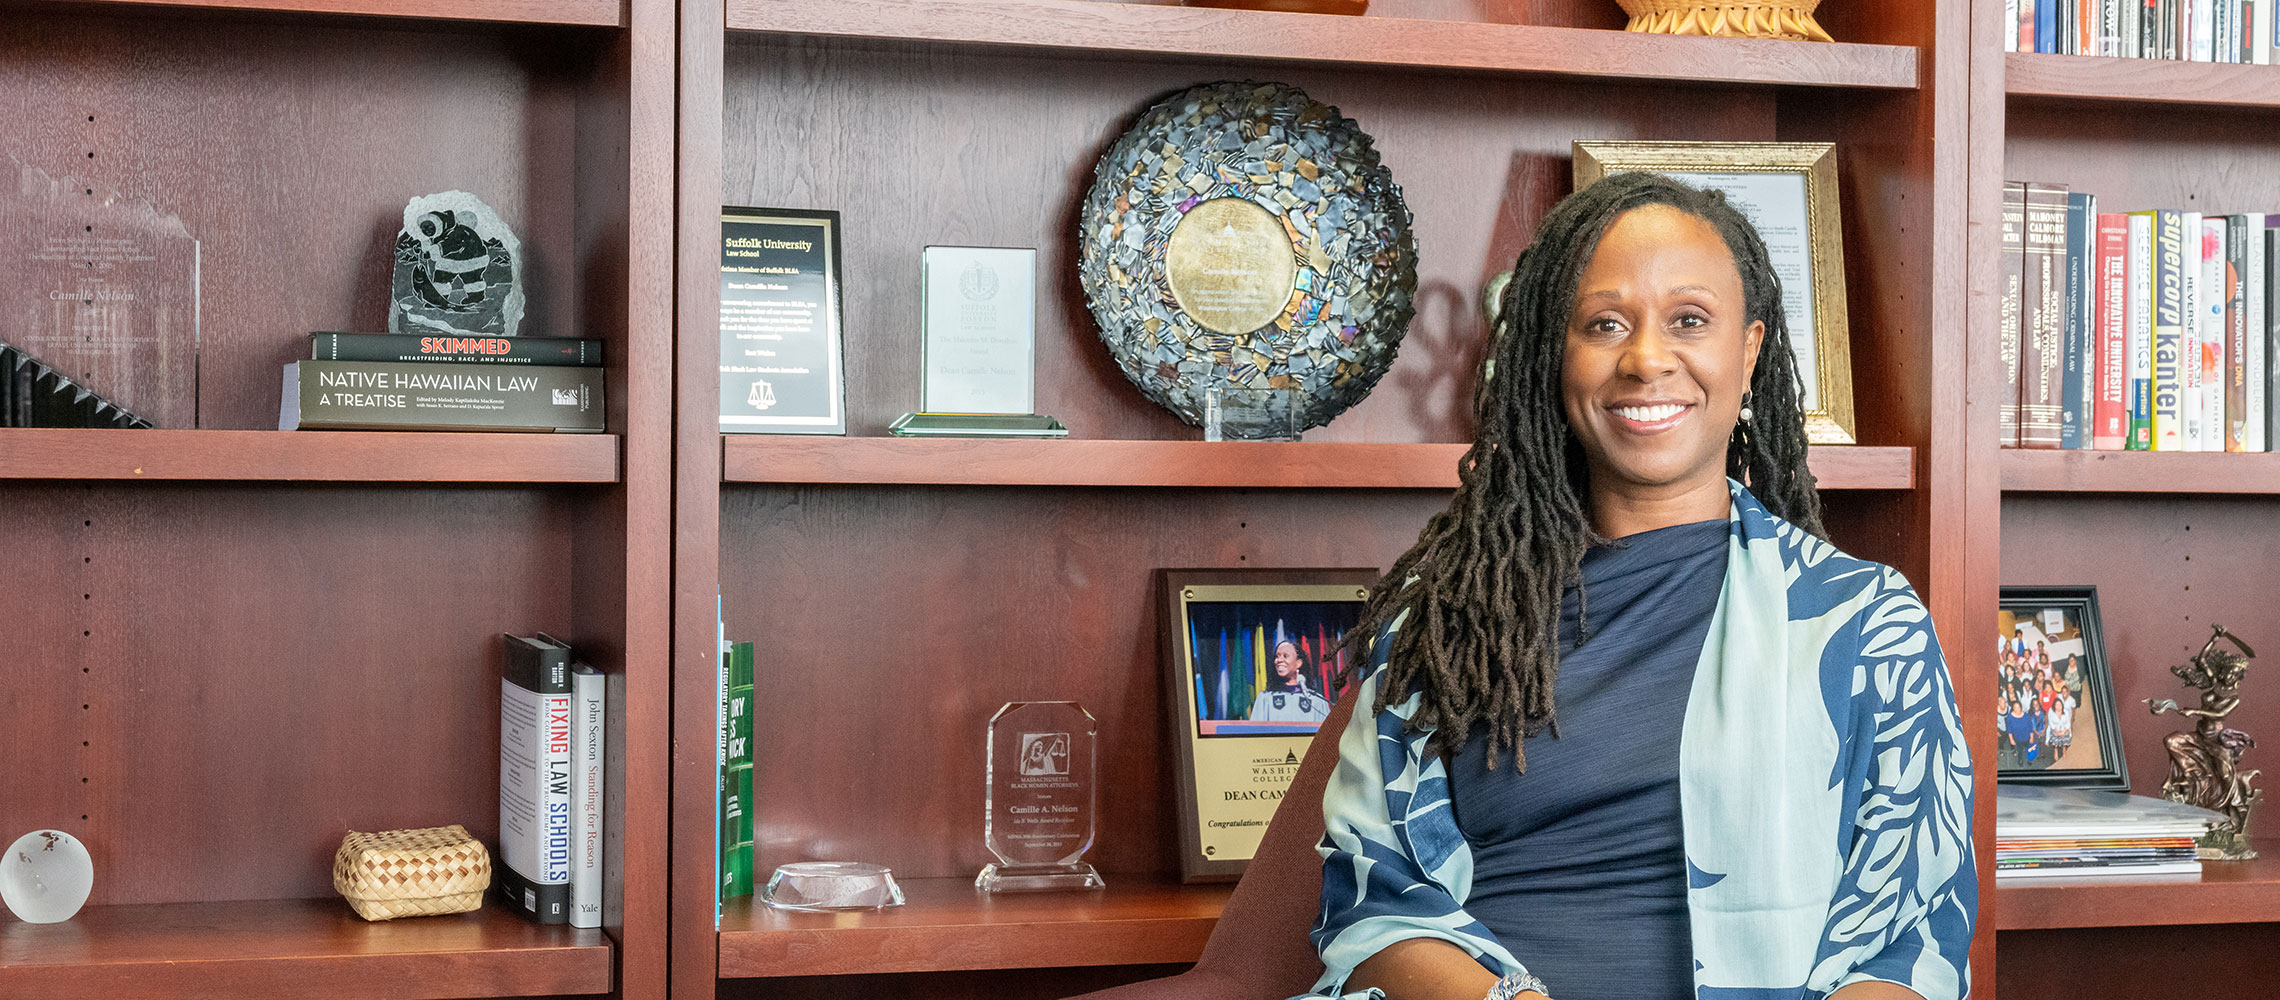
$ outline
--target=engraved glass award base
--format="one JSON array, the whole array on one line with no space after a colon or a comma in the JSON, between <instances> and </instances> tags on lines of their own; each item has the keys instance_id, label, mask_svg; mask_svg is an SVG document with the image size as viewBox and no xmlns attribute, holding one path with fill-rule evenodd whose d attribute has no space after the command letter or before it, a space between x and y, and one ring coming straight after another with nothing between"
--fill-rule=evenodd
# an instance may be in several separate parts
<instances>
[{"instance_id":1,"label":"engraved glass award base","mask_svg":"<svg viewBox=\"0 0 2280 1000\"><path fill-rule=\"evenodd\" d=\"M1298 441L1303 427L1305 409L1301 392L1296 389L1235 389L1212 386L1204 388L1203 427L1205 441L1243 440L1266 441Z\"/></svg>"},{"instance_id":2,"label":"engraved glass award base","mask_svg":"<svg viewBox=\"0 0 2280 1000\"><path fill-rule=\"evenodd\" d=\"M890 435L910 437L1010 437L1059 438L1068 436L1068 429L1054 417L1036 414L964 413L934 413L921 412L905 414L890 425Z\"/></svg>"},{"instance_id":3,"label":"engraved glass award base","mask_svg":"<svg viewBox=\"0 0 2280 1000\"><path fill-rule=\"evenodd\" d=\"M1082 863L1070 865L1005 865L993 863L985 866L974 882L978 889L989 892L1075 890L1104 888L1106 883L1091 865Z\"/></svg>"},{"instance_id":4,"label":"engraved glass award base","mask_svg":"<svg viewBox=\"0 0 2280 1000\"><path fill-rule=\"evenodd\" d=\"M986 757L985 844L997 860L979 872L976 889L993 892L1103 888L1104 882L1095 870L1080 860L1093 843L1094 827L1097 725L1093 717L1074 701L1007 703L989 721Z\"/></svg>"}]
</instances>

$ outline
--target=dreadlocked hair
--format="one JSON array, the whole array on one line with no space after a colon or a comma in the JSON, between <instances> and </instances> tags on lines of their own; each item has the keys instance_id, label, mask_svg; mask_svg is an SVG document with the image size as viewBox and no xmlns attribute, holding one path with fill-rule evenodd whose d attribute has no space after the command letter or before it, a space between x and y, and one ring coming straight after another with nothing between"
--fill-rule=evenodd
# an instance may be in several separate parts
<instances>
[{"instance_id":1,"label":"dreadlocked hair","mask_svg":"<svg viewBox=\"0 0 2280 1000\"><path fill-rule=\"evenodd\" d=\"M1400 618L1374 708L1381 711L1417 690L1423 697L1409 728L1435 730L1433 752L1454 754L1479 724L1488 727L1487 756L1491 769L1508 748L1517 771L1525 771L1524 739L1553 726L1560 609L1567 588L1580 586L1581 559L1597 537L1586 515L1589 473L1580 443L1570 431L1562 400L1564 347L1581 275L1613 221L1630 210L1660 203L1704 220L1720 234L1742 278L1746 323L1761 320L1765 330L1750 387L1752 418L1738 425L1728 447L1728 475L1746 484L1769 512L1822 537L1821 503L1809 472L1799 376L1789 342L1779 283L1758 232L1724 197L1653 173L1629 172L1610 176L1562 201L1543 219L1533 244L1520 255L1492 332L1489 363L1475 398L1477 437L1459 463L1460 484L1449 507L1431 519L1418 540L1371 590L1359 626L1348 633L1357 667L1370 661L1360 651L1390 623Z\"/></svg>"}]
</instances>

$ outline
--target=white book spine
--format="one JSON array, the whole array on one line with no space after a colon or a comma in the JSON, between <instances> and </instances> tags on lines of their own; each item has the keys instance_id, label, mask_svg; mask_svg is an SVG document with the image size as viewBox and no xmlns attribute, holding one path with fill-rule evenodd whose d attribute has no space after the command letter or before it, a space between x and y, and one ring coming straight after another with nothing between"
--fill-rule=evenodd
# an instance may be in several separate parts
<instances>
[{"instance_id":1,"label":"white book spine","mask_svg":"<svg viewBox=\"0 0 2280 1000\"><path fill-rule=\"evenodd\" d=\"M2153 301L2152 216L2132 213L2128 221L2126 278L2128 290L2125 306L2125 353L2127 369L2124 396L2130 419L2124 447L2147 451L2151 443L2138 447L2141 425L2150 424L2152 401L2153 349Z\"/></svg>"},{"instance_id":2,"label":"white book spine","mask_svg":"<svg viewBox=\"0 0 2280 1000\"><path fill-rule=\"evenodd\" d=\"M2215 23L2214 8L2218 0L2193 0L2191 7L2191 61L2214 62L2215 56L2214 27Z\"/></svg>"},{"instance_id":3,"label":"white book spine","mask_svg":"<svg viewBox=\"0 0 2280 1000\"><path fill-rule=\"evenodd\" d=\"M2183 265L2181 269L2180 352L2179 376L2180 402L2178 451L2202 451L2200 425L2202 411L2200 349L2200 319L2202 315L2200 288L2203 265L2201 212L2182 212Z\"/></svg>"},{"instance_id":4,"label":"white book spine","mask_svg":"<svg viewBox=\"0 0 2280 1000\"><path fill-rule=\"evenodd\" d=\"M584 664L573 667L573 767L571 788L573 837L571 926L594 929L602 926L604 870L603 834L606 794L606 675Z\"/></svg>"},{"instance_id":5,"label":"white book spine","mask_svg":"<svg viewBox=\"0 0 2280 1000\"><path fill-rule=\"evenodd\" d=\"M2006 52L2019 52L2019 46L2020 0L2005 0L2005 19L2002 33Z\"/></svg>"},{"instance_id":6,"label":"white book spine","mask_svg":"<svg viewBox=\"0 0 2280 1000\"><path fill-rule=\"evenodd\" d=\"M2122 0L2101 0L2099 12L2098 55L2109 57L2122 56L2122 14L2125 8Z\"/></svg>"},{"instance_id":7,"label":"white book spine","mask_svg":"<svg viewBox=\"0 0 2280 1000\"><path fill-rule=\"evenodd\" d=\"M2269 65L2272 61L2275 0L2255 0L2251 22L2251 33L2250 50L2253 63L2259 65Z\"/></svg>"},{"instance_id":8,"label":"white book spine","mask_svg":"<svg viewBox=\"0 0 2280 1000\"><path fill-rule=\"evenodd\" d=\"M2201 372L2201 434L2199 451L2225 451L2228 334L2225 312L2227 294L2226 269L2226 227L2221 216L2203 216L2201 235L2202 257L2199 290L2201 304L2199 361Z\"/></svg>"},{"instance_id":9,"label":"white book spine","mask_svg":"<svg viewBox=\"0 0 2280 1000\"><path fill-rule=\"evenodd\" d=\"M2260 452L2268 450L2268 413L2269 345L2267 341L2267 251L2264 238L2266 217L2261 213L2248 213L2244 215L2246 237L2242 251L2245 272L2240 276L2242 286L2241 307L2245 313L2245 420L2242 433L2243 451Z\"/></svg>"}]
</instances>

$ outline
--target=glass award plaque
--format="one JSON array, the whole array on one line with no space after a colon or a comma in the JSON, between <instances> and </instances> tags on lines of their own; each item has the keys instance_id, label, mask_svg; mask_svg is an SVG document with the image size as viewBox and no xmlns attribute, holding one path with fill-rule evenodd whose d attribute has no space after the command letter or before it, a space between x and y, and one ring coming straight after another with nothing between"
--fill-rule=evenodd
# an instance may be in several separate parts
<instances>
[{"instance_id":1,"label":"glass award plaque","mask_svg":"<svg viewBox=\"0 0 2280 1000\"><path fill-rule=\"evenodd\" d=\"M929 246L922 251L921 403L919 412L904 415L889 426L895 436L996 437L1065 437L1069 431L1055 418L1034 413L1036 250L1027 248Z\"/></svg>"},{"instance_id":2,"label":"glass award plaque","mask_svg":"<svg viewBox=\"0 0 2280 1000\"><path fill-rule=\"evenodd\" d=\"M1204 390L1203 439L1208 442L1231 440L1275 441L1298 441L1305 424L1305 408L1302 392L1296 389L1232 389L1213 386Z\"/></svg>"},{"instance_id":3,"label":"glass award plaque","mask_svg":"<svg viewBox=\"0 0 2280 1000\"><path fill-rule=\"evenodd\" d=\"M1007 703L990 720L987 739L985 844L997 859L978 874L975 887L990 892L1102 888L1106 884L1094 868L1080 860L1093 843L1097 764L1097 726L1094 717L1073 701Z\"/></svg>"},{"instance_id":4,"label":"glass award plaque","mask_svg":"<svg viewBox=\"0 0 2280 1000\"><path fill-rule=\"evenodd\" d=\"M10 162L17 179L12 190L0 191L0 340L53 373L49 393L95 394L141 421L163 428L194 428L198 420L199 245L179 218L147 202L130 199L81 178L50 175L36 167ZM132 425L132 421L109 420L105 426Z\"/></svg>"}]
</instances>

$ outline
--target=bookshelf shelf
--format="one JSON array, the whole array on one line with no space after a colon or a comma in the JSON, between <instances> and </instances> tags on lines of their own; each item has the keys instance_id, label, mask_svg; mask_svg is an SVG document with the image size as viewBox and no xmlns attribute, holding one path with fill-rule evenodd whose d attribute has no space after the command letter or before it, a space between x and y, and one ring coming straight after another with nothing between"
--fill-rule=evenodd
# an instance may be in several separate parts
<instances>
[{"instance_id":1,"label":"bookshelf shelf","mask_svg":"<svg viewBox=\"0 0 2280 1000\"><path fill-rule=\"evenodd\" d=\"M2168 60L2009 53L2004 56L2006 93L2014 97L2029 97L2254 107L2280 106L2280 67L2207 63Z\"/></svg>"},{"instance_id":2,"label":"bookshelf shelf","mask_svg":"<svg viewBox=\"0 0 2280 1000\"><path fill-rule=\"evenodd\" d=\"M992 0L978 3L938 0L727 0L727 27L733 32L968 44L1048 50L1353 65L1510 74L1545 74L1674 81L1897 89L1917 87L1917 51L1907 46L1671 37L1589 29L1382 17L1362 18L1073 0Z\"/></svg>"},{"instance_id":3,"label":"bookshelf shelf","mask_svg":"<svg viewBox=\"0 0 2280 1000\"><path fill-rule=\"evenodd\" d=\"M568 435L420 432L319 432L211 430L99 430L30 428L0 430L0 479L521 483L613 483L619 479L619 438L615 435Z\"/></svg>"},{"instance_id":4,"label":"bookshelf shelf","mask_svg":"<svg viewBox=\"0 0 2280 1000\"><path fill-rule=\"evenodd\" d=\"M1997 930L2029 930L2193 924L2261 923L2280 921L2280 842L2258 838L2257 847L2263 857L2247 862L2205 862L2199 878L2167 876L2128 876L2104 878L2038 878L2000 883L1996 891Z\"/></svg>"},{"instance_id":5,"label":"bookshelf shelf","mask_svg":"<svg viewBox=\"0 0 2280 1000\"><path fill-rule=\"evenodd\" d=\"M2280 453L2190 453L2004 449L2000 458L2001 488L2008 493L2051 492L2257 494L2280 493Z\"/></svg>"},{"instance_id":6,"label":"bookshelf shelf","mask_svg":"<svg viewBox=\"0 0 2280 1000\"><path fill-rule=\"evenodd\" d=\"M0 920L0 996L102 996L110 1000L191 996L323 996L340 1000L487 997L604 993L612 989L612 947L601 931L539 926L495 907L458 915L366 923L337 898L90 907L66 923L40 925Z\"/></svg>"},{"instance_id":7,"label":"bookshelf shelf","mask_svg":"<svg viewBox=\"0 0 2280 1000\"><path fill-rule=\"evenodd\" d=\"M491 22L620 27L624 22L624 4L618 0L493 0L475 4L438 0L85 0L92 5L122 8L205 10L274 13L307 13Z\"/></svg>"},{"instance_id":8,"label":"bookshelf shelf","mask_svg":"<svg viewBox=\"0 0 2280 1000\"><path fill-rule=\"evenodd\" d=\"M723 916L719 938L719 975L725 978L942 971L1192 962L1197 958L1233 887L1229 885L1188 886L1111 874L1108 889L1091 893L983 894L974 889L970 877L903 879L907 905L893 910L856 914L811 914L776 911L747 899L736 900Z\"/></svg>"},{"instance_id":9,"label":"bookshelf shelf","mask_svg":"<svg viewBox=\"0 0 2280 1000\"><path fill-rule=\"evenodd\" d=\"M1443 443L1351 443L944 439L723 435L722 477L725 482L919 485L1451 489L1457 485L1457 464L1467 445ZM1908 489L1913 482L1913 450L1905 447L1825 447L1812 451L1812 465L1824 489Z\"/></svg>"}]
</instances>

